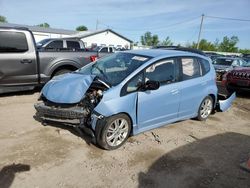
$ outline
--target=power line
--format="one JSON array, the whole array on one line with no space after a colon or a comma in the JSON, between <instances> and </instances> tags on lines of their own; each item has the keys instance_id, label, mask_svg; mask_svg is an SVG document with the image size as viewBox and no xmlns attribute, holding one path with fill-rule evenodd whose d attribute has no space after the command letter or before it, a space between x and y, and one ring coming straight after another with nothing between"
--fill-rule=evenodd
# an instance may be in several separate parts
<instances>
[{"instance_id":1,"label":"power line","mask_svg":"<svg viewBox=\"0 0 250 188\"><path fill-rule=\"evenodd\" d=\"M217 19L228 20L241 21L246 22L250 22L250 20L248 19L242 19L236 18L222 17L213 16L205 15L206 16L204 17Z\"/></svg>"},{"instance_id":2,"label":"power line","mask_svg":"<svg viewBox=\"0 0 250 188\"><path fill-rule=\"evenodd\" d=\"M154 31L166 29L171 27L183 24L194 21L195 20L201 17L197 17L183 21L167 25L162 27L146 28L129 29L127 28L114 27L109 25L104 24L103 21L101 24L99 21L99 25L100 24L110 27L114 29L128 31L139 31L152 30Z\"/></svg>"}]
</instances>

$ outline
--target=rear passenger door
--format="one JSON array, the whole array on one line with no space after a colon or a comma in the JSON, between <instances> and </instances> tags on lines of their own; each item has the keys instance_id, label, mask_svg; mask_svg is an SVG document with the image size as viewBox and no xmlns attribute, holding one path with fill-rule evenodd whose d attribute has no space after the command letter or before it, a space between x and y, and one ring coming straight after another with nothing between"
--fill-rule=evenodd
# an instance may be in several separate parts
<instances>
[{"instance_id":1,"label":"rear passenger door","mask_svg":"<svg viewBox=\"0 0 250 188\"><path fill-rule=\"evenodd\" d=\"M203 77L202 76L202 67L198 58L194 57L180 57L179 60L182 68L181 73L182 71L182 79L181 77L182 83L180 89L181 98L180 102L179 115L180 118L185 118L185 117L189 118L197 113L198 111L199 106L204 97L205 92L206 94L207 80Z\"/></svg>"},{"instance_id":2,"label":"rear passenger door","mask_svg":"<svg viewBox=\"0 0 250 188\"><path fill-rule=\"evenodd\" d=\"M14 30L10 30L0 29L0 87L6 87L24 85L30 85L37 84L38 79L37 70L37 64L36 57L35 48L32 36L30 32L28 31Z\"/></svg>"}]
</instances>

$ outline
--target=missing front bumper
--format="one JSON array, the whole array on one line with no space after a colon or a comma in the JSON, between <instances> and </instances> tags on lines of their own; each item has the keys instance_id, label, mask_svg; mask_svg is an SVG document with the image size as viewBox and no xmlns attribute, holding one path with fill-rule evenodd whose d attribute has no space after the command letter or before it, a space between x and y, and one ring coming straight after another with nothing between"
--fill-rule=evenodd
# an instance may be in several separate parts
<instances>
[{"instance_id":1,"label":"missing front bumper","mask_svg":"<svg viewBox=\"0 0 250 188\"><path fill-rule=\"evenodd\" d=\"M71 119L69 120L76 119L84 119L82 118L86 117L87 113L86 109L85 109L81 107L76 107L64 108L49 106L45 105L42 101L42 103L38 103L34 105L35 109L36 109L39 116L44 117L59 119Z\"/></svg>"}]
</instances>

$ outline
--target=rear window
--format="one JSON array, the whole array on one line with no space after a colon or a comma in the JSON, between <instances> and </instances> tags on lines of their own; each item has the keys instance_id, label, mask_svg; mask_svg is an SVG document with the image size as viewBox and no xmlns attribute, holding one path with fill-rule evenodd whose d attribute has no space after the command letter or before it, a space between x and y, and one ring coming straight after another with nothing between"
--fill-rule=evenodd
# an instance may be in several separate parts
<instances>
[{"instance_id":1,"label":"rear window","mask_svg":"<svg viewBox=\"0 0 250 188\"><path fill-rule=\"evenodd\" d=\"M24 52L28 51L28 46L26 37L24 33L19 32L1 31L0 32L0 53L9 53Z\"/></svg>"},{"instance_id":2,"label":"rear window","mask_svg":"<svg viewBox=\"0 0 250 188\"><path fill-rule=\"evenodd\" d=\"M218 65L231 66L233 62L233 59L221 59L219 58L215 60L214 63L214 64Z\"/></svg>"},{"instance_id":3,"label":"rear window","mask_svg":"<svg viewBox=\"0 0 250 188\"><path fill-rule=\"evenodd\" d=\"M67 41L67 48L74 49L80 49L80 45L78 41Z\"/></svg>"},{"instance_id":4,"label":"rear window","mask_svg":"<svg viewBox=\"0 0 250 188\"><path fill-rule=\"evenodd\" d=\"M62 49L63 47L63 41L58 41L60 40L56 41L53 41L46 46L46 48L58 49Z\"/></svg>"}]
</instances>

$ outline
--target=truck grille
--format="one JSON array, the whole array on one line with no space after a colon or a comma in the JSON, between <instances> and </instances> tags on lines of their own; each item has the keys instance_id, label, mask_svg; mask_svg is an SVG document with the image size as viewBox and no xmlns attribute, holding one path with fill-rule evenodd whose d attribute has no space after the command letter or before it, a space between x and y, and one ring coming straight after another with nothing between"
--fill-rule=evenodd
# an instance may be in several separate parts
<instances>
[{"instance_id":1,"label":"truck grille","mask_svg":"<svg viewBox=\"0 0 250 188\"><path fill-rule=\"evenodd\" d=\"M242 72L233 72L232 74L234 78L243 79L248 79L249 81L250 77L250 73Z\"/></svg>"}]
</instances>

